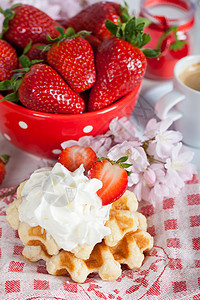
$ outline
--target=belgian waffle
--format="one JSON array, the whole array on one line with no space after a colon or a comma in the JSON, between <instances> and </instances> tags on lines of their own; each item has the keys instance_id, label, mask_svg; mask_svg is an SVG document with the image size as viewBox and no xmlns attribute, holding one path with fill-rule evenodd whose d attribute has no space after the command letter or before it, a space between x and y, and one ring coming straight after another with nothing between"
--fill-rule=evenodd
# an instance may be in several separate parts
<instances>
[{"instance_id":1,"label":"belgian waffle","mask_svg":"<svg viewBox=\"0 0 200 300\"><path fill-rule=\"evenodd\" d=\"M105 237L102 242L95 245L94 247L89 245L79 245L70 252L59 248L54 239L46 233L46 231L39 226L33 227L19 220L18 208L22 200L21 196L21 192L24 182L19 187L17 193L17 199L7 208L7 221L14 229L18 230L19 235L24 245L22 253L25 258L33 262L43 259L46 263L46 267L49 274L56 275L64 275L68 272L74 282L83 283L90 273L97 272L102 280L114 281L120 276L122 271L121 266L123 264L127 265L129 269L135 269L140 267L144 259L144 253L153 247L153 239L147 231L147 227L146 218L137 211L138 205L137 199L133 193L127 190L124 195L112 204L109 215L109 219L104 225L110 228L111 234Z\"/></svg>"}]
</instances>

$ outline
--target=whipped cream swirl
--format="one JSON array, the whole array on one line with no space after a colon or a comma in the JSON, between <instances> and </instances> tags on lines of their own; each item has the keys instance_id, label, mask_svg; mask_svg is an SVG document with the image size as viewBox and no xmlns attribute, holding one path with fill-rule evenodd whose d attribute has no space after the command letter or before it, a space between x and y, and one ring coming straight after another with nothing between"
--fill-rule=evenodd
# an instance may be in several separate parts
<instances>
[{"instance_id":1,"label":"whipped cream swirl","mask_svg":"<svg viewBox=\"0 0 200 300\"><path fill-rule=\"evenodd\" d=\"M71 172L60 163L56 163L53 168L43 168L35 171L24 185L21 195L23 200L19 207L19 218L21 222L25 222L34 227L40 225L47 233L51 235L59 246L66 251L70 251L78 245L94 245L101 241L105 236L110 234L110 229L104 225L109 217L109 212L111 205L102 206L102 202L96 193L102 186L102 182L97 179L88 179L84 174L84 168L82 164L76 171Z\"/></svg>"}]
</instances>

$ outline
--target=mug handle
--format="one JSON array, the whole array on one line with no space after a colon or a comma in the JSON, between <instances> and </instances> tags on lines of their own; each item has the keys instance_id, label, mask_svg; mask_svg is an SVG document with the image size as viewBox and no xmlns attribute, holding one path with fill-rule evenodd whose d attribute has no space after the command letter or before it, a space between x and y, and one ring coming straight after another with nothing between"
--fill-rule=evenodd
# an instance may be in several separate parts
<instances>
[{"instance_id":1,"label":"mug handle","mask_svg":"<svg viewBox=\"0 0 200 300\"><path fill-rule=\"evenodd\" d=\"M159 99L155 106L155 114L162 120L163 120L167 118L171 118L173 122L181 118L182 116L182 115L179 111L174 108L173 107L177 104L185 99L185 95L181 93L177 90L173 90L171 91Z\"/></svg>"}]
</instances>

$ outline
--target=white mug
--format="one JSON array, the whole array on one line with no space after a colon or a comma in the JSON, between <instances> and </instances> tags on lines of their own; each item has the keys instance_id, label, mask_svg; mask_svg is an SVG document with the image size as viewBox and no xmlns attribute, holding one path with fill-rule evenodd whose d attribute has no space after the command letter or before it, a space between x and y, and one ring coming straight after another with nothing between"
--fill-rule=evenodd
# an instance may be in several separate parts
<instances>
[{"instance_id":1,"label":"white mug","mask_svg":"<svg viewBox=\"0 0 200 300\"><path fill-rule=\"evenodd\" d=\"M188 145L194 147L200 148L200 91L189 87L182 82L179 77L183 72L187 72L188 67L199 64L200 66L200 55L190 55L192 56L187 56L179 60L176 64L174 69L173 86L173 90L168 93L158 100L155 106L155 112L158 117L163 120L169 117L174 121L174 126L175 130L180 131L183 135L183 142ZM197 77L200 85L200 75Z\"/></svg>"}]
</instances>

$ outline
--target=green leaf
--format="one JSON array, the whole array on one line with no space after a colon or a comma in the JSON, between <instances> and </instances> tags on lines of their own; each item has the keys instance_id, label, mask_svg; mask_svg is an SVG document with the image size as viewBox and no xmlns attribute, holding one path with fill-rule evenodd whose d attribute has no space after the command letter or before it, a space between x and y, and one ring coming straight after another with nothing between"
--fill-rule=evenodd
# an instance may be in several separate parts
<instances>
[{"instance_id":1,"label":"green leaf","mask_svg":"<svg viewBox=\"0 0 200 300\"><path fill-rule=\"evenodd\" d=\"M151 36L148 34L144 33L143 36L143 38L142 47L151 41Z\"/></svg>"},{"instance_id":2,"label":"green leaf","mask_svg":"<svg viewBox=\"0 0 200 300\"><path fill-rule=\"evenodd\" d=\"M11 90L13 89L13 86L11 80L4 80L6 81L1 81L0 84L0 91Z\"/></svg>"},{"instance_id":3,"label":"green leaf","mask_svg":"<svg viewBox=\"0 0 200 300\"><path fill-rule=\"evenodd\" d=\"M25 47L23 51L24 56L26 54L27 54L30 49L31 49L32 45L32 39Z\"/></svg>"},{"instance_id":4,"label":"green leaf","mask_svg":"<svg viewBox=\"0 0 200 300\"><path fill-rule=\"evenodd\" d=\"M22 66L22 67L27 68L29 68L31 66L31 62L27 56L22 54L19 59L19 61Z\"/></svg>"},{"instance_id":5,"label":"green leaf","mask_svg":"<svg viewBox=\"0 0 200 300\"><path fill-rule=\"evenodd\" d=\"M17 80L16 81L14 85L14 91L17 92L20 86L23 79L24 78L21 78Z\"/></svg>"},{"instance_id":6,"label":"green leaf","mask_svg":"<svg viewBox=\"0 0 200 300\"><path fill-rule=\"evenodd\" d=\"M68 27L66 30L65 35L64 33L65 38L72 37L74 34L75 36L75 31L72 27Z\"/></svg>"},{"instance_id":7,"label":"green leaf","mask_svg":"<svg viewBox=\"0 0 200 300\"><path fill-rule=\"evenodd\" d=\"M51 45L36 45L36 48L44 52L45 51L49 51L51 47Z\"/></svg>"},{"instance_id":8,"label":"green leaf","mask_svg":"<svg viewBox=\"0 0 200 300\"><path fill-rule=\"evenodd\" d=\"M121 13L120 17L123 23L127 23L128 21L131 17L129 13L129 8L128 4L124 1L124 8L121 4L120 7Z\"/></svg>"},{"instance_id":9,"label":"green leaf","mask_svg":"<svg viewBox=\"0 0 200 300\"><path fill-rule=\"evenodd\" d=\"M46 38L47 40L48 41L52 43L59 41L60 41L60 37L55 38L51 38L50 34L49 36L48 34Z\"/></svg>"},{"instance_id":10,"label":"green leaf","mask_svg":"<svg viewBox=\"0 0 200 300\"><path fill-rule=\"evenodd\" d=\"M131 164L125 163L121 163L120 166L125 169L131 167L133 165Z\"/></svg>"},{"instance_id":11,"label":"green leaf","mask_svg":"<svg viewBox=\"0 0 200 300\"><path fill-rule=\"evenodd\" d=\"M139 32L138 33L136 37L136 45L135 46L139 48L141 48L143 45L143 34Z\"/></svg>"},{"instance_id":12,"label":"green leaf","mask_svg":"<svg viewBox=\"0 0 200 300\"><path fill-rule=\"evenodd\" d=\"M111 21L110 20L106 20L105 25L108 30L109 30L115 37L118 31L118 25L117 25Z\"/></svg>"},{"instance_id":13,"label":"green leaf","mask_svg":"<svg viewBox=\"0 0 200 300\"><path fill-rule=\"evenodd\" d=\"M14 17L16 13L14 12L16 11L11 10L14 8L12 7L9 9L3 10L2 7L0 12L5 16L3 17L5 17L3 22L2 31L0 37L2 40L4 33L9 29L9 25L10 19L11 21Z\"/></svg>"},{"instance_id":14,"label":"green leaf","mask_svg":"<svg viewBox=\"0 0 200 300\"><path fill-rule=\"evenodd\" d=\"M139 23L141 24L136 25L136 32L138 32L142 33L144 28L144 23Z\"/></svg>"},{"instance_id":15,"label":"green leaf","mask_svg":"<svg viewBox=\"0 0 200 300\"><path fill-rule=\"evenodd\" d=\"M57 26L55 26L56 30L60 33L61 36L63 36L65 32L63 27Z\"/></svg>"},{"instance_id":16,"label":"green leaf","mask_svg":"<svg viewBox=\"0 0 200 300\"><path fill-rule=\"evenodd\" d=\"M141 17L139 17L136 19L136 23L137 25L141 23L143 24L143 28L148 26L152 23L149 19Z\"/></svg>"},{"instance_id":17,"label":"green leaf","mask_svg":"<svg viewBox=\"0 0 200 300\"><path fill-rule=\"evenodd\" d=\"M10 156L8 155L7 155L3 154L5 155L0 155L0 159L4 164L5 166L9 160Z\"/></svg>"},{"instance_id":18,"label":"green leaf","mask_svg":"<svg viewBox=\"0 0 200 300\"><path fill-rule=\"evenodd\" d=\"M176 50L181 50L186 43L187 43L187 41L179 40L177 40L177 41L169 46L169 49L171 50L178 51Z\"/></svg>"},{"instance_id":19,"label":"green leaf","mask_svg":"<svg viewBox=\"0 0 200 300\"><path fill-rule=\"evenodd\" d=\"M130 176L132 172L130 171L128 171L126 170L128 176Z\"/></svg>"},{"instance_id":20,"label":"green leaf","mask_svg":"<svg viewBox=\"0 0 200 300\"><path fill-rule=\"evenodd\" d=\"M147 49L142 49L142 50L146 57L154 58L158 57L161 53L162 52L158 49L149 49L145 48Z\"/></svg>"},{"instance_id":21,"label":"green leaf","mask_svg":"<svg viewBox=\"0 0 200 300\"><path fill-rule=\"evenodd\" d=\"M150 35L143 32L143 31L145 24L144 22L140 22L144 19L142 18L138 21L136 17L132 17L126 22L128 23L124 23L118 22L118 25L117 25L108 19L105 23L106 27L113 35L118 37L119 38L123 39L131 44L136 47L140 49L150 41L151 39Z\"/></svg>"},{"instance_id":22,"label":"green leaf","mask_svg":"<svg viewBox=\"0 0 200 300\"><path fill-rule=\"evenodd\" d=\"M134 16L133 18L129 20L125 27L125 40L130 42L131 41L133 36L135 35L136 27L136 22Z\"/></svg>"},{"instance_id":23,"label":"green leaf","mask_svg":"<svg viewBox=\"0 0 200 300\"><path fill-rule=\"evenodd\" d=\"M14 93L11 93L7 95L2 99L1 98L0 102L6 100L12 102L17 102L18 100L18 93L16 92L12 92Z\"/></svg>"},{"instance_id":24,"label":"green leaf","mask_svg":"<svg viewBox=\"0 0 200 300\"><path fill-rule=\"evenodd\" d=\"M117 160L117 164L118 163L124 162L128 160L128 155L123 157L122 157Z\"/></svg>"},{"instance_id":25,"label":"green leaf","mask_svg":"<svg viewBox=\"0 0 200 300\"><path fill-rule=\"evenodd\" d=\"M157 44L156 48L159 49L161 48L162 43L167 36L169 36L173 31L175 35L175 39L177 39L177 33L176 35L177 30L177 26L173 26L171 27L166 31L162 34L157 43Z\"/></svg>"},{"instance_id":26,"label":"green leaf","mask_svg":"<svg viewBox=\"0 0 200 300\"><path fill-rule=\"evenodd\" d=\"M12 10L17 7L22 5L22 3L17 3L13 5L12 5L10 9Z\"/></svg>"},{"instance_id":27,"label":"green leaf","mask_svg":"<svg viewBox=\"0 0 200 300\"><path fill-rule=\"evenodd\" d=\"M31 65L37 64L40 63L41 63L45 60L42 59L40 60L33 60L31 61Z\"/></svg>"}]
</instances>

